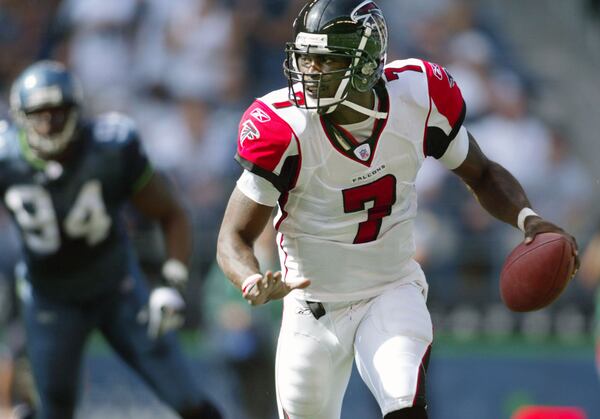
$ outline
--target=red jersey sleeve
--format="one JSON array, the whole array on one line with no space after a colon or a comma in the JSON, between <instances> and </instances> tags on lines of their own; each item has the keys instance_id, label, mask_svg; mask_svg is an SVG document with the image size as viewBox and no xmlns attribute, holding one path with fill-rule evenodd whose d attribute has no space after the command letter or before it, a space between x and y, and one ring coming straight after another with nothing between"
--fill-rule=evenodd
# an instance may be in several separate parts
<instances>
[{"instance_id":1,"label":"red jersey sleeve","mask_svg":"<svg viewBox=\"0 0 600 419\"><path fill-rule=\"evenodd\" d=\"M425 154L439 159L445 152L451 142L456 136L463 123L466 112L466 106L460 90L458 86L452 77L445 68L437 64L424 61L426 72L430 101L430 113L428 117L424 145L424 150Z\"/></svg>"},{"instance_id":2,"label":"red jersey sleeve","mask_svg":"<svg viewBox=\"0 0 600 419\"><path fill-rule=\"evenodd\" d=\"M242 167L268 180L282 193L289 185L296 171L299 159L296 135L288 123L264 103L258 100L248 108L242 117L239 126L237 152L235 158Z\"/></svg>"}]
</instances>

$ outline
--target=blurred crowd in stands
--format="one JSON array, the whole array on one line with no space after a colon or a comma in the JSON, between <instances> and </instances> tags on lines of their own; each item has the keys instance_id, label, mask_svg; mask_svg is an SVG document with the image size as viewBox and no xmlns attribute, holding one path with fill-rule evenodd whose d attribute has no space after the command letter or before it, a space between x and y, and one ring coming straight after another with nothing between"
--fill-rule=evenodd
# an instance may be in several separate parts
<instances>
[{"instance_id":1,"label":"blurred crowd in stands","mask_svg":"<svg viewBox=\"0 0 600 419\"><path fill-rule=\"evenodd\" d=\"M196 239L193 282L187 296L189 329L200 330L201 344L238 372L241 386L253 387L270 378L272 349L280 308L276 304L250 309L220 273L214 261L216 236L226 201L241 170L234 161L238 119L254 97L285 85L282 67L284 43L291 39L291 22L305 0L4 0L0 6L0 117L8 116L8 90L14 77L31 62L45 57L65 61L83 81L88 115L114 110L127 113L136 120L145 146L156 166L173 174L184 193L194 217ZM389 60L416 56L445 65L460 86L467 104L466 124L488 156L506 166L523 183L537 212L573 233L583 245L589 237L592 180L578 158L572 139L561 121L544 121L530 111L539 81L518 59L497 21L476 8L477 2L462 0L379 0L391 30ZM418 257L429 279L431 312L440 314L436 330L457 331L461 336L493 330L511 335L517 326L510 314L499 308L498 273L506 254L522 239L521 232L493 220L482 211L459 181L435 161L427 161L418 180L420 215L418 221ZM18 255L17 241L4 214L0 219L0 267L7 281L0 281L0 315L5 324L11 313L9 298L12 267ZM594 302L585 288L574 282L553 310L566 310L573 325L579 320L582 334L590 331L587 319ZM152 226L132 215L131 224L140 243L140 256L150 275L160 265L162 254ZM268 230L260 244L263 265L274 267L278 264ZM267 405L249 404L248 418L266 418L273 407L269 398ZM572 319L574 306L583 318ZM589 1L591 10L598 10L597 2ZM532 324L546 324L537 317Z\"/></svg>"}]
</instances>

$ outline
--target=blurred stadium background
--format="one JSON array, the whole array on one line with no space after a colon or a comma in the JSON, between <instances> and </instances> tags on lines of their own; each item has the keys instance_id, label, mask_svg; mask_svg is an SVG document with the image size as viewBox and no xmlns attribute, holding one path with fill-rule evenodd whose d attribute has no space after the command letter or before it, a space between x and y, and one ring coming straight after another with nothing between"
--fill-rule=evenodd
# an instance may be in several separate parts
<instances>
[{"instance_id":1,"label":"blurred stadium background","mask_svg":"<svg viewBox=\"0 0 600 419\"><path fill-rule=\"evenodd\" d=\"M233 159L238 119L252 98L285 84L281 69L284 42L290 39L291 23L304 0L3 0L0 4L0 117L8 116L8 92L12 79L33 60L51 58L66 61L83 81L89 115L111 110L124 111L136 119L146 147L157 166L172 174L183 189L193 213L196 238L193 281L188 292L188 322L182 335L200 382L234 419L275 419L272 364L280 307L276 304L250 310L216 267L214 259L216 235L226 200L240 171ZM596 0L378 0L386 15L391 34L390 58L419 57L444 64L458 81L467 102L467 124L489 156L505 165L522 181L537 211L572 232L584 250L593 232L600 228L600 87L600 2ZM508 419L520 405L580 406L590 418L600 418L600 388L594 364L594 290L576 279L556 304L539 312L516 315L502 307L498 292L498 274L502 261L522 236L483 213L461 184L434 162L428 162L419 180L418 256L430 281L430 300L437 335L428 381L432 419ZM100 338L91 340L85 369L80 418L168 418L173 417L110 353ZM13 298L12 267L18 256L18 241L4 213L0 217L0 356L2 364L11 363L11 352L23 339ZM153 226L131 214L131 227L144 265L151 277L160 265L163 249ZM358 379L353 377L346 399L343 419L374 419L380 416L374 403ZM264 266L277 266L268 231L259 246ZM8 397L0 367L0 404L6 405Z\"/></svg>"}]
</instances>

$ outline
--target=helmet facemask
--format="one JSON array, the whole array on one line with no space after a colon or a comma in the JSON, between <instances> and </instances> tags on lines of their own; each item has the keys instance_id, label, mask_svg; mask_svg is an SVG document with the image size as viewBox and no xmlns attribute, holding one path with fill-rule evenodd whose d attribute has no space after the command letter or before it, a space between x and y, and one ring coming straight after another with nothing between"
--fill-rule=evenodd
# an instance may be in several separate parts
<instances>
[{"instance_id":1,"label":"helmet facemask","mask_svg":"<svg viewBox=\"0 0 600 419\"><path fill-rule=\"evenodd\" d=\"M29 112L19 111L15 113L15 118L25 131L27 142L32 152L38 157L45 159L49 159L62 153L74 137L77 129L79 118L79 109L74 106L64 107L65 116L63 118L62 127L59 131L46 134L42 134L35 128L38 124L35 120L38 116L38 112ZM53 112L50 108L48 112Z\"/></svg>"},{"instance_id":2,"label":"helmet facemask","mask_svg":"<svg viewBox=\"0 0 600 419\"><path fill-rule=\"evenodd\" d=\"M302 66L300 63L305 56L314 56L321 60L326 60L330 58L351 62L352 58L346 53L340 51L335 52L310 45L305 48L297 48L292 44L286 48L286 60L284 64L284 72L288 78L289 94L290 98L297 106L312 110L316 110L322 113L327 113L333 110L339 104L345 100L348 94L352 75L352 65L338 69L320 72L306 72L301 70ZM338 85L333 94L327 86Z\"/></svg>"}]
</instances>

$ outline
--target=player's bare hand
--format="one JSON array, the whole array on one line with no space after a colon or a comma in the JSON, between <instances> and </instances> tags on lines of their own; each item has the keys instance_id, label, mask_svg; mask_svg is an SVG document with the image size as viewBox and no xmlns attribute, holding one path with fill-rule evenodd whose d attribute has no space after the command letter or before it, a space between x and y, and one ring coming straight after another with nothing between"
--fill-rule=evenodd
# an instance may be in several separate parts
<instances>
[{"instance_id":1,"label":"player's bare hand","mask_svg":"<svg viewBox=\"0 0 600 419\"><path fill-rule=\"evenodd\" d=\"M578 246L575 238L561 228L550 222L538 216L526 217L525 224L525 244L528 244L532 242L537 234L552 232L562 235L571 243L572 253L575 259L575 268L573 274L574 276L579 268L580 262L578 254Z\"/></svg>"},{"instance_id":2,"label":"player's bare hand","mask_svg":"<svg viewBox=\"0 0 600 419\"><path fill-rule=\"evenodd\" d=\"M284 282L280 270L274 273L271 271L266 271L262 277L257 277L250 281L243 289L243 296L250 305L259 305L267 303L269 301L283 298L293 290L305 288L310 285L310 280L306 279L302 279L294 282Z\"/></svg>"}]
</instances>

